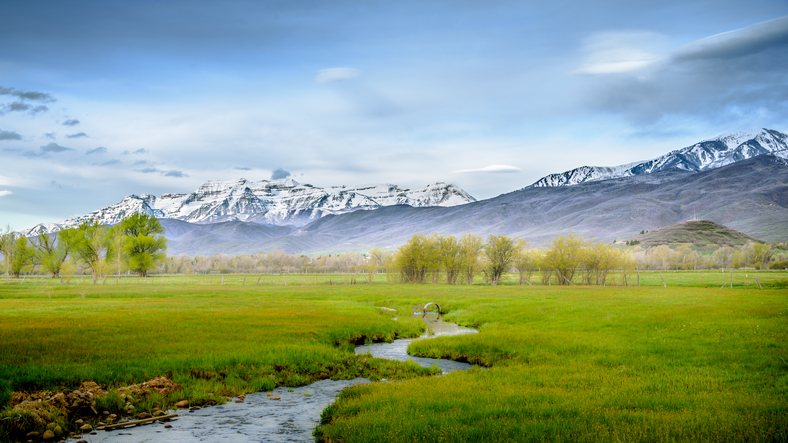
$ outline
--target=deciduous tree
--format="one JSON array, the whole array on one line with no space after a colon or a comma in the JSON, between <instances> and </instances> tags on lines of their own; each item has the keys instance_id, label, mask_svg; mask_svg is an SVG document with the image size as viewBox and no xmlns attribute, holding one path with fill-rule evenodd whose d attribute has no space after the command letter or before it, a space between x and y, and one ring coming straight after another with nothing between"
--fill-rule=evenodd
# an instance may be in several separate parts
<instances>
[{"instance_id":1,"label":"deciduous tree","mask_svg":"<svg viewBox=\"0 0 788 443\"><path fill-rule=\"evenodd\" d=\"M166 256L167 240L164 236L165 230L156 218L143 213L136 213L121 221L121 229L125 234L127 238L124 248L127 254L128 268L137 272L140 277L147 276L148 271L154 268L157 262L162 261Z\"/></svg>"}]
</instances>

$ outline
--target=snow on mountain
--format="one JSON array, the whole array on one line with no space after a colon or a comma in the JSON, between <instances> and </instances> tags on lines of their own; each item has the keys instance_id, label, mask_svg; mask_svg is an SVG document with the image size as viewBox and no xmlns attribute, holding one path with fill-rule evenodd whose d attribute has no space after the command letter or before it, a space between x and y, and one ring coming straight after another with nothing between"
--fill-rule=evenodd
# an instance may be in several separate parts
<instances>
[{"instance_id":1,"label":"snow on mountain","mask_svg":"<svg viewBox=\"0 0 788 443\"><path fill-rule=\"evenodd\" d=\"M566 172L545 176L530 186L535 187L550 187L574 185L585 182L604 180L651 173L674 168L696 172L716 168L760 155L770 153L783 158L788 158L788 135L777 131L764 128L760 130L736 133L705 140L688 147L668 153L655 159L613 167L583 166Z\"/></svg>"},{"instance_id":2,"label":"snow on mountain","mask_svg":"<svg viewBox=\"0 0 788 443\"><path fill-rule=\"evenodd\" d=\"M146 194L126 196L121 202L85 215L56 223L46 223L22 232L23 235L35 235L41 232L54 232L64 228L76 226L86 220L94 219L103 224L115 225L124 218L134 213L144 213L160 218L176 219L194 223L212 223L232 220L249 221L265 224L301 226L329 214L338 214L359 210L369 210L392 205L409 205L415 207L438 206L454 206L476 201L473 197L455 185L438 182L422 189L412 190L389 184L354 187L337 186L324 189L307 184L301 184L291 179L250 181L242 178L228 181L209 180L191 194L164 194L160 197Z\"/></svg>"}]
</instances>

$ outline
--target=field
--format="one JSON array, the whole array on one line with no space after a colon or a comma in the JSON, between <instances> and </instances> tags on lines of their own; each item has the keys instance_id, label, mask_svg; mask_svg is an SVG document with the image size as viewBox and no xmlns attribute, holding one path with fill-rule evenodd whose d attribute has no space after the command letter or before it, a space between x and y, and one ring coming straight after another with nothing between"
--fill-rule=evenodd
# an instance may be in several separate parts
<instances>
[{"instance_id":1,"label":"field","mask_svg":"<svg viewBox=\"0 0 788 443\"><path fill-rule=\"evenodd\" d=\"M221 400L222 396L269 389L276 385L301 385L323 377L366 377L413 380L362 386L348 390L326 412L318 436L325 441L788 441L788 272L758 272L759 289L751 271L734 271L734 288L719 288L732 277L728 273L708 272L641 272L641 286L468 286L387 284L382 274L366 285L366 275L224 276L178 276L106 281L103 286L73 279L67 284L43 279L0 283L0 377L3 404L8 401L9 390L72 387L87 379L117 387L165 374L186 387L163 402ZM414 342L410 353L473 362L486 368L440 377L420 377L432 371L352 354L352 343L417 335L421 325L410 318L411 307L433 301L443 306L446 320L479 328L481 334ZM379 307L396 308L397 314L380 311ZM510 274L504 282L515 283L518 276Z\"/></svg>"}]
</instances>

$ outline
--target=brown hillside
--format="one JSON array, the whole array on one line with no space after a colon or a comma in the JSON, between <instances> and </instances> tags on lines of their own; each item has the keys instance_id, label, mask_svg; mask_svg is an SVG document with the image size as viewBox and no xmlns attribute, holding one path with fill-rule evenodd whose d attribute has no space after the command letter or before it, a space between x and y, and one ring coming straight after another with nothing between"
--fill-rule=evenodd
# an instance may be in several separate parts
<instances>
[{"instance_id":1,"label":"brown hillside","mask_svg":"<svg viewBox=\"0 0 788 443\"><path fill-rule=\"evenodd\" d=\"M696 247L713 246L741 246L748 242L765 243L760 240L741 232L713 222L708 220L691 220L667 226L636 236L633 240L639 241L641 246L648 247L676 244L690 244Z\"/></svg>"}]
</instances>

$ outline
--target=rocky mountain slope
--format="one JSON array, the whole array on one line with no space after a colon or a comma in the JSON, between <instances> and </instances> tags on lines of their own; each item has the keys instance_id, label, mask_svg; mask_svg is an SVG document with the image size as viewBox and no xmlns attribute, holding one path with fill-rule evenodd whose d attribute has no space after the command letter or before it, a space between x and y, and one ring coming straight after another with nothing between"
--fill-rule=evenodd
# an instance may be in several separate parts
<instances>
[{"instance_id":1,"label":"rocky mountain slope","mask_svg":"<svg viewBox=\"0 0 788 443\"><path fill-rule=\"evenodd\" d=\"M478 234L504 234L524 239L535 245L546 245L554 236L574 233L607 242L632 238L642 230L654 231L659 228L695 218L710 220L766 241L785 241L788 230L788 161L773 155L763 155L717 168L696 173L679 169L560 187L531 187L486 200L452 207L385 206L373 211L360 211L323 217L302 227L274 232L267 227L237 221L200 225L171 220L164 220L170 242L168 254L186 253L192 255L254 253L278 248L290 253L320 253L369 250L373 247L396 248L415 233Z\"/></svg>"},{"instance_id":2,"label":"rocky mountain slope","mask_svg":"<svg viewBox=\"0 0 788 443\"><path fill-rule=\"evenodd\" d=\"M462 205L476 200L457 186L439 182L418 190L412 190L389 184L358 187L337 186L324 189L307 184L300 184L292 179L251 181L240 179L228 181L208 181L191 194L165 194L160 197L148 194L130 195L114 205L56 224L52 223L40 224L22 234L33 235L43 231L50 232L77 225L85 220L94 219L103 224L114 225L133 213L145 213L161 219L171 219L200 224L230 221L244 221L270 225L291 225L300 226L330 214L334 215L360 210L369 210L392 205L406 205L417 207Z\"/></svg>"},{"instance_id":3,"label":"rocky mountain slope","mask_svg":"<svg viewBox=\"0 0 788 443\"><path fill-rule=\"evenodd\" d=\"M531 187L549 187L575 185L580 183L647 174L672 169L678 169L695 172L709 170L765 154L772 153L783 158L788 158L788 135L777 131L764 128L760 130L731 134L700 142L688 147L674 151L654 159L611 167L585 166L561 173L551 174L535 182Z\"/></svg>"}]
</instances>

